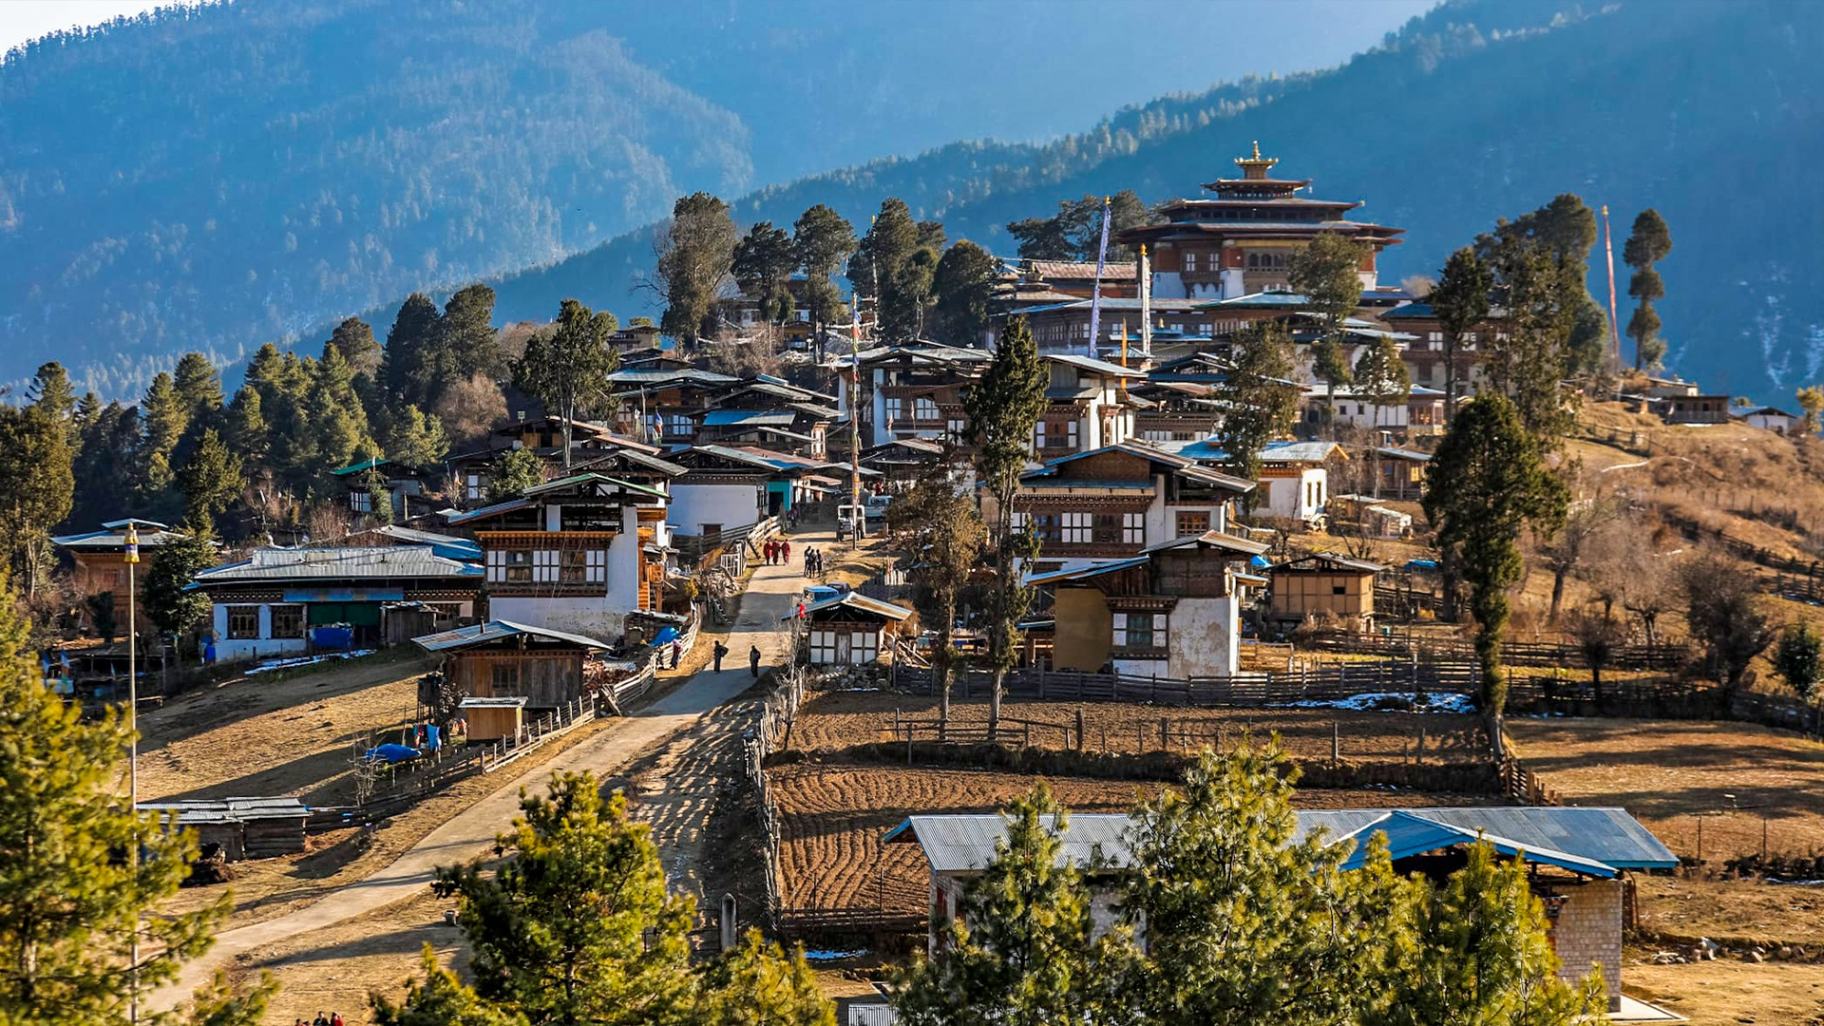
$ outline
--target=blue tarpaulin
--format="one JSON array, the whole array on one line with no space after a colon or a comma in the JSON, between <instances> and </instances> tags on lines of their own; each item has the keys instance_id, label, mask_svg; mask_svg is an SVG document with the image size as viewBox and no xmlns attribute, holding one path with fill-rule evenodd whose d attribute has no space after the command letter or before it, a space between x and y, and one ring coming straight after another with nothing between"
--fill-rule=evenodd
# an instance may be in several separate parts
<instances>
[{"instance_id":1,"label":"blue tarpaulin","mask_svg":"<svg viewBox=\"0 0 1824 1026\"><path fill-rule=\"evenodd\" d=\"M653 643L656 646L662 646L667 645L679 638L679 632L677 628L673 626L668 626L661 629L655 637Z\"/></svg>"},{"instance_id":2,"label":"blue tarpaulin","mask_svg":"<svg viewBox=\"0 0 1824 1026\"><path fill-rule=\"evenodd\" d=\"M1440 566L1436 560L1428 559L1414 559L1409 561L1405 565L1405 569L1412 571L1436 571Z\"/></svg>"},{"instance_id":3,"label":"blue tarpaulin","mask_svg":"<svg viewBox=\"0 0 1824 1026\"><path fill-rule=\"evenodd\" d=\"M398 744L389 743L380 745L368 750L363 757L366 761L381 761L391 764L395 764L412 760L418 758L420 754L418 749Z\"/></svg>"},{"instance_id":4,"label":"blue tarpaulin","mask_svg":"<svg viewBox=\"0 0 1824 1026\"><path fill-rule=\"evenodd\" d=\"M353 628L348 626L317 626L310 629L311 643L316 649L345 650L351 648L353 643Z\"/></svg>"}]
</instances>

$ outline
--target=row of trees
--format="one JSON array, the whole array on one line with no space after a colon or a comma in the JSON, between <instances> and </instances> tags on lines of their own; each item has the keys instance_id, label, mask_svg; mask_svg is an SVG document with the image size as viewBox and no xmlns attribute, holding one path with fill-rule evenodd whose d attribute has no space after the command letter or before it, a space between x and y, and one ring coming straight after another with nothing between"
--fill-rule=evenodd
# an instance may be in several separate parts
<instances>
[{"instance_id":1,"label":"row of trees","mask_svg":"<svg viewBox=\"0 0 1824 1026\"><path fill-rule=\"evenodd\" d=\"M734 286L758 305L763 320L775 327L792 318L799 307L806 309L817 337L848 314L834 279L839 272L849 281L854 298L876 312L880 340L901 341L927 337L960 345L975 344L987 330L995 261L983 248L966 240L948 245L941 222L915 219L906 203L894 197L883 202L865 234L857 238L852 224L821 203L806 210L788 230L769 221L754 223L744 235L737 228L727 203L702 191L679 199L658 240L655 278L651 284L667 305L659 326L679 339L719 336L726 327L717 320L716 305Z\"/></svg>"},{"instance_id":2,"label":"row of trees","mask_svg":"<svg viewBox=\"0 0 1824 1026\"><path fill-rule=\"evenodd\" d=\"M901 1021L911 1026L1102 1026L1203 1026L1207 1024L1354 1023L1363 1026L1476 1023L1552 1026L1600 1018L1606 1011L1599 975L1575 985L1560 980L1543 907L1530 891L1524 864L1480 844L1470 848L1466 864L1442 881L1395 873L1383 837L1372 840L1358 869L1342 868L1353 847L1318 836L1297 837L1290 768L1277 748L1244 746L1219 758L1205 751L1179 790L1170 790L1136 809L1126 841L1127 863L1114 873L1102 864L1075 865L1063 851L1068 814L1042 789L1014 805L994 860L970 885L938 954L904 974L894 1000ZM1117 923L1099 936L1091 911L1091 877L1111 889Z\"/></svg>"}]
</instances>

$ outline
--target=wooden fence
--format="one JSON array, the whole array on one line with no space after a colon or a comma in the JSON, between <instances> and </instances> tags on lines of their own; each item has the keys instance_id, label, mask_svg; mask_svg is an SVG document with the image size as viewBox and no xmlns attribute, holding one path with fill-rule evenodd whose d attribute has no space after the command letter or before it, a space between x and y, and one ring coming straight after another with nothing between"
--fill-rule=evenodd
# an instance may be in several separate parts
<instances>
[{"instance_id":1,"label":"wooden fence","mask_svg":"<svg viewBox=\"0 0 1824 1026\"><path fill-rule=\"evenodd\" d=\"M1473 644L1469 640L1409 638L1392 635L1321 635L1301 640L1298 645L1303 651L1332 652L1424 661L1463 662L1476 660ZM1511 667L1588 667L1583 653L1576 645L1552 642L1529 642L1509 641L1502 646L1502 664ZM1697 657L1696 651L1682 644L1619 646L1606 668L1669 671L1681 669Z\"/></svg>"},{"instance_id":2,"label":"wooden fence","mask_svg":"<svg viewBox=\"0 0 1824 1026\"><path fill-rule=\"evenodd\" d=\"M1714 683L1671 679L1643 681L1634 680L1605 682L1599 701L1594 685L1590 682L1518 677L1510 681L1507 708L1510 713L1538 712L1578 715L1603 715L1666 719L1728 719L1795 731L1814 737L1824 737L1824 709L1792 696L1739 691L1730 696Z\"/></svg>"},{"instance_id":3,"label":"wooden fence","mask_svg":"<svg viewBox=\"0 0 1824 1026\"><path fill-rule=\"evenodd\" d=\"M1426 662L1387 660L1378 662L1342 664L1314 669L1239 674L1231 677L1175 678L1023 668L1008 673L1004 691L1008 697L1041 700L1131 702L1200 707L1262 707L1311 702L1329 702L1377 693L1474 693L1479 677L1479 666L1472 661ZM934 677L927 668L893 666L892 685L905 690L934 692ZM952 693L967 698L992 692L992 675L982 671L958 671L954 676Z\"/></svg>"},{"instance_id":4,"label":"wooden fence","mask_svg":"<svg viewBox=\"0 0 1824 1026\"><path fill-rule=\"evenodd\" d=\"M767 757L788 745L804 692L805 672L795 661L775 673L775 686L762 704L759 722L743 739L744 771L756 792L765 862L762 878L766 914L778 928L781 912L780 888L780 825L778 808L765 771ZM802 621L793 621L788 651L795 651L804 631Z\"/></svg>"}]
</instances>

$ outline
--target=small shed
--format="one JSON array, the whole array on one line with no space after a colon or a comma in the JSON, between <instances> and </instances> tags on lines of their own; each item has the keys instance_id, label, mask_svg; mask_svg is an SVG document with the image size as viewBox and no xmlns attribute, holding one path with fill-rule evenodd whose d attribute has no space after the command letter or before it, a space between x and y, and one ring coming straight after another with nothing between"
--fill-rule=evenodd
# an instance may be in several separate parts
<instances>
[{"instance_id":1,"label":"small shed","mask_svg":"<svg viewBox=\"0 0 1824 1026\"><path fill-rule=\"evenodd\" d=\"M460 702L459 709L467 724L467 738L471 741L491 741L518 736L523 729L524 713L529 700L523 696L503 696L499 697L467 697Z\"/></svg>"},{"instance_id":2,"label":"small shed","mask_svg":"<svg viewBox=\"0 0 1824 1026\"><path fill-rule=\"evenodd\" d=\"M1297 623L1311 616L1325 616L1351 621L1363 628L1371 625L1374 614L1374 586L1376 575L1384 569L1378 564L1328 553L1320 553L1292 559L1272 567L1269 572L1270 588L1269 615L1272 620Z\"/></svg>"},{"instance_id":3,"label":"small shed","mask_svg":"<svg viewBox=\"0 0 1824 1026\"><path fill-rule=\"evenodd\" d=\"M194 800L140 805L140 810L174 813L177 827L196 831L201 846L218 845L225 859L233 861L249 858L271 858L302 852L305 848L307 808L299 799L286 797L254 797L211 800Z\"/></svg>"},{"instance_id":4,"label":"small shed","mask_svg":"<svg viewBox=\"0 0 1824 1026\"><path fill-rule=\"evenodd\" d=\"M425 651L444 655L443 672L465 695L480 698L522 697L529 709L553 709L579 699L583 693L583 663L589 652L609 649L609 644L589 637L496 618L474 626L461 627L412 639Z\"/></svg>"},{"instance_id":5,"label":"small shed","mask_svg":"<svg viewBox=\"0 0 1824 1026\"><path fill-rule=\"evenodd\" d=\"M818 600L804 608L804 616L808 621L809 658L812 665L842 666L871 664L881 660L883 637L890 625L905 621L912 616L912 610L851 591Z\"/></svg>"}]
</instances>

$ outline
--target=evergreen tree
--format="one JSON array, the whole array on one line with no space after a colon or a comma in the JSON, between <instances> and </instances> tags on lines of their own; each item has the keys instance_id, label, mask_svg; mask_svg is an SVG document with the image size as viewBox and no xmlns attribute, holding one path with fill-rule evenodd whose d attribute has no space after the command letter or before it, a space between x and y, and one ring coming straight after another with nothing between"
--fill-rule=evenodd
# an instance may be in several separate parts
<instances>
[{"instance_id":1,"label":"evergreen tree","mask_svg":"<svg viewBox=\"0 0 1824 1026\"><path fill-rule=\"evenodd\" d=\"M253 384L245 384L235 395L230 405L227 420L227 440L232 449L243 457L249 466L266 467L271 446L270 429L264 416L262 394Z\"/></svg>"},{"instance_id":2,"label":"evergreen tree","mask_svg":"<svg viewBox=\"0 0 1824 1026\"><path fill-rule=\"evenodd\" d=\"M1469 845L1466 864L1438 885L1418 880L1400 909L1400 932L1411 936L1410 946L1398 952L1384 1004L1364 1019L1364 1026L1436 1026L1440 1024L1502 1024L1506 1026L1558 1026L1603 1020L1607 1009L1600 972L1576 987L1557 978L1559 964L1541 902L1531 892L1527 866L1521 859L1498 859L1490 844Z\"/></svg>"},{"instance_id":3,"label":"evergreen tree","mask_svg":"<svg viewBox=\"0 0 1824 1026\"><path fill-rule=\"evenodd\" d=\"M245 484L241 459L228 449L215 428L205 428L186 462L179 471L178 482L184 494L186 519L195 524L214 525L214 518L229 508L238 498Z\"/></svg>"},{"instance_id":4,"label":"evergreen tree","mask_svg":"<svg viewBox=\"0 0 1824 1026\"><path fill-rule=\"evenodd\" d=\"M184 537L160 546L143 572L141 587L144 612L161 634L181 636L206 622L211 614L211 603L206 593L186 589L197 573L217 564L216 555L205 523L193 522L185 525Z\"/></svg>"},{"instance_id":5,"label":"evergreen tree","mask_svg":"<svg viewBox=\"0 0 1824 1026\"><path fill-rule=\"evenodd\" d=\"M455 292L446 303L434 332L425 394L412 400L422 406L430 406L451 383L465 380L478 373L493 377L503 369L504 360L498 344L498 336L492 322L496 295L488 285L476 283L464 287Z\"/></svg>"},{"instance_id":6,"label":"evergreen tree","mask_svg":"<svg viewBox=\"0 0 1824 1026\"><path fill-rule=\"evenodd\" d=\"M1775 668L1790 689L1801 698L1815 702L1819 696L1815 692L1824 674L1824 642L1817 630L1807 623L1799 622L1789 625L1783 632L1773 660Z\"/></svg>"},{"instance_id":7,"label":"evergreen tree","mask_svg":"<svg viewBox=\"0 0 1824 1026\"><path fill-rule=\"evenodd\" d=\"M1561 384L1571 370L1569 347L1576 317L1575 302L1586 295L1581 280L1566 280L1583 265L1565 262L1543 244L1509 237L1495 249L1493 268L1505 295L1505 338L1498 337L1485 347L1487 383L1491 389L1507 396L1515 406L1527 431L1538 437L1546 449L1554 449L1573 421Z\"/></svg>"},{"instance_id":8,"label":"evergreen tree","mask_svg":"<svg viewBox=\"0 0 1824 1026\"><path fill-rule=\"evenodd\" d=\"M84 395L84 409L79 410L67 371L61 364L53 361L40 365L28 386L25 394L29 405L44 412L49 418L66 426L66 440L73 453L80 451L84 426L95 418L99 402L92 392Z\"/></svg>"},{"instance_id":9,"label":"evergreen tree","mask_svg":"<svg viewBox=\"0 0 1824 1026\"><path fill-rule=\"evenodd\" d=\"M294 451L293 472L296 478L311 485L313 492L320 492L327 484L327 472L350 464L365 455L377 454L378 447L369 434L364 410L354 390L352 371L336 349L326 349L322 359L315 363L311 387L303 405L305 422L299 426L304 435L304 444Z\"/></svg>"},{"instance_id":10,"label":"evergreen tree","mask_svg":"<svg viewBox=\"0 0 1824 1026\"><path fill-rule=\"evenodd\" d=\"M983 549L986 528L972 495L960 493L951 479L952 465L949 455L888 507L888 525L896 547L907 555L906 564L924 622L934 626L936 636L930 655L935 688L940 696L939 725L940 739L947 730L951 713L952 669L959 655L954 645L954 629L959 600L977 568Z\"/></svg>"},{"instance_id":11,"label":"evergreen tree","mask_svg":"<svg viewBox=\"0 0 1824 1026\"><path fill-rule=\"evenodd\" d=\"M496 459L489 474L488 497L491 502L515 497L544 480L544 464L535 452L524 448L508 450Z\"/></svg>"},{"instance_id":12,"label":"evergreen tree","mask_svg":"<svg viewBox=\"0 0 1824 1026\"><path fill-rule=\"evenodd\" d=\"M1042 785L1030 795L1016 801L1007 812L1007 837L996 844L995 857L979 877L970 880L961 903L962 920L948 923L949 939L938 958L918 963L906 974L893 1000L899 1021L907 1026L949 1026L963 1023L1004 1026L1075 1026L1114 1020L1100 1015L1091 995L1106 986L1109 967L1097 963L1088 889L1081 870L1064 857L1062 835L1069 825L1066 812Z\"/></svg>"},{"instance_id":13,"label":"evergreen tree","mask_svg":"<svg viewBox=\"0 0 1824 1026\"><path fill-rule=\"evenodd\" d=\"M1402 358L1400 346L1393 338L1382 336L1364 347L1353 371L1358 396L1367 400L1374 408L1374 428L1377 436L1382 407L1397 404L1404 405L1411 394L1410 376ZM1372 472L1377 498L1380 475L1379 456L1380 441L1378 437L1371 441Z\"/></svg>"},{"instance_id":14,"label":"evergreen tree","mask_svg":"<svg viewBox=\"0 0 1824 1026\"><path fill-rule=\"evenodd\" d=\"M129 809L119 788L129 731L122 716L112 709L98 720L86 721L81 703L67 703L46 687L10 593L0 600L0 753L0 850L7 853L0 876L0 1011L0 1022L52 1026L125 1026L133 987L146 996L175 978L180 965L205 950L228 909L227 895L192 912L169 908L197 850L191 833L169 829L159 814ZM219 990L209 990L195 1020L221 1026L257 1023L259 1009L225 1003ZM136 931L140 942L137 966L128 959Z\"/></svg>"},{"instance_id":15,"label":"evergreen tree","mask_svg":"<svg viewBox=\"0 0 1824 1026\"><path fill-rule=\"evenodd\" d=\"M1351 371L1345 346L1345 321L1359 306L1362 289L1361 268L1372 252L1368 243L1333 233L1323 233L1295 254L1289 265L1289 285L1305 297L1306 308L1318 321L1320 335L1312 347L1313 373L1326 384L1326 425L1333 421L1335 389L1351 381Z\"/></svg>"},{"instance_id":16,"label":"evergreen tree","mask_svg":"<svg viewBox=\"0 0 1824 1026\"><path fill-rule=\"evenodd\" d=\"M876 310L884 307L886 298L894 293L897 273L904 262L910 259L919 246L919 227L904 201L894 196L883 201L867 232L861 239L847 265L846 276L856 297L864 297L877 303Z\"/></svg>"},{"instance_id":17,"label":"evergreen tree","mask_svg":"<svg viewBox=\"0 0 1824 1026\"><path fill-rule=\"evenodd\" d=\"M607 341L617 328L616 318L608 312L595 313L575 299L564 299L558 317L549 328L533 333L523 355L513 366L514 386L539 399L548 411L563 418L563 466L566 471L571 467L571 420L579 418L582 410L607 398L607 377L618 365L618 357Z\"/></svg>"},{"instance_id":18,"label":"evergreen tree","mask_svg":"<svg viewBox=\"0 0 1824 1026\"><path fill-rule=\"evenodd\" d=\"M1474 248L1464 247L1452 254L1441 273L1439 281L1427 299L1439 321L1443 337L1445 369L1445 412L1447 425L1455 419L1461 354L1467 336L1481 329L1489 316L1492 275Z\"/></svg>"},{"instance_id":19,"label":"evergreen tree","mask_svg":"<svg viewBox=\"0 0 1824 1026\"><path fill-rule=\"evenodd\" d=\"M1655 209L1649 208L1637 216L1624 247L1623 259L1634 271L1630 279L1628 293L1638 302L1627 327L1627 334L1636 342L1635 369L1640 371L1658 368L1665 354L1666 346L1658 334L1661 322L1652 304L1664 296L1663 281L1654 266L1671 252L1672 244L1667 224Z\"/></svg>"},{"instance_id":20,"label":"evergreen tree","mask_svg":"<svg viewBox=\"0 0 1824 1026\"><path fill-rule=\"evenodd\" d=\"M787 955L775 944L766 942L758 930L750 929L744 933L738 948L710 966L695 1018L698 1023L734 1026L836 1026L834 1005L825 998L800 946Z\"/></svg>"},{"instance_id":21,"label":"evergreen tree","mask_svg":"<svg viewBox=\"0 0 1824 1026\"><path fill-rule=\"evenodd\" d=\"M992 362L965 395L969 440L975 447L976 476L995 503L988 534L993 576L986 605L989 618L987 660L994 674L989 723L990 738L998 732L1005 677L1017 662L1021 637L1018 625L1030 606L1035 592L1020 579L1025 565L1038 556L1038 541L1033 533L1013 531L1013 500L1030 457L1035 425L1044 408L1049 375L1024 318L1015 316L1004 326Z\"/></svg>"},{"instance_id":22,"label":"evergreen tree","mask_svg":"<svg viewBox=\"0 0 1824 1026\"><path fill-rule=\"evenodd\" d=\"M449 445L443 424L438 418L425 413L416 406L408 404L401 409L393 420L384 452L394 461L409 467L422 468L434 466L440 463L448 450Z\"/></svg>"},{"instance_id":23,"label":"evergreen tree","mask_svg":"<svg viewBox=\"0 0 1824 1026\"><path fill-rule=\"evenodd\" d=\"M141 426L137 407L112 402L101 409L84 429L82 443L73 465L74 493L69 522L85 529L122 515L141 513L129 490L123 506L122 483L137 480L136 453L140 442Z\"/></svg>"},{"instance_id":24,"label":"evergreen tree","mask_svg":"<svg viewBox=\"0 0 1824 1026\"><path fill-rule=\"evenodd\" d=\"M190 351L180 359L174 371L173 384L177 397L186 413L186 423L199 422L206 425L211 423L223 404L223 390L219 371L204 354Z\"/></svg>"},{"instance_id":25,"label":"evergreen tree","mask_svg":"<svg viewBox=\"0 0 1824 1026\"><path fill-rule=\"evenodd\" d=\"M1100 244L1103 197L1085 194L1081 199L1060 201L1057 214L1050 218L1029 218L1007 224L1007 231L1018 241L1018 256L1023 260L1096 261ZM1108 261L1125 262L1135 258L1131 248L1116 241L1121 231L1148 223L1149 211L1133 190L1123 190L1108 197L1110 213Z\"/></svg>"},{"instance_id":26,"label":"evergreen tree","mask_svg":"<svg viewBox=\"0 0 1824 1026\"><path fill-rule=\"evenodd\" d=\"M380 369L380 379L387 393L404 401L427 407L435 398L431 354L439 327L439 313L434 303L424 293L413 293L402 303L386 341ZM248 380L255 380L251 368Z\"/></svg>"},{"instance_id":27,"label":"evergreen tree","mask_svg":"<svg viewBox=\"0 0 1824 1026\"><path fill-rule=\"evenodd\" d=\"M1523 527L1549 537L1564 520L1566 503L1565 487L1542 463L1539 444L1527 430L1514 403L1499 394L1485 394L1468 403L1443 440L1430 465L1422 506L1436 531L1438 549L1469 585L1471 609L1476 621L1475 647L1481 670L1479 704L1498 754L1502 752L1501 725L1507 691L1499 650L1509 617L1508 589L1519 582L1524 565L1518 540Z\"/></svg>"},{"instance_id":28,"label":"evergreen tree","mask_svg":"<svg viewBox=\"0 0 1824 1026\"><path fill-rule=\"evenodd\" d=\"M665 229L657 268L659 284L667 304L660 322L662 330L685 344L714 329L708 327L712 307L725 283L729 280L738 234L726 203L707 192L696 192L676 200L671 219Z\"/></svg>"},{"instance_id":29,"label":"evergreen tree","mask_svg":"<svg viewBox=\"0 0 1824 1026\"><path fill-rule=\"evenodd\" d=\"M16 579L23 582L27 595L35 595L54 563L50 546L50 530L73 510L75 453L69 443L68 423L57 420L49 407L42 403L24 407L0 406L0 540Z\"/></svg>"},{"instance_id":30,"label":"evergreen tree","mask_svg":"<svg viewBox=\"0 0 1824 1026\"><path fill-rule=\"evenodd\" d=\"M955 346L980 347L991 325L991 308L997 264L994 258L983 248L967 240L961 240L945 251L935 270L932 288L935 298L932 337L938 341Z\"/></svg>"},{"instance_id":31,"label":"evergreen tree","mask_svg":"<svg viewBox=\"0 0 1824 1026\"><path fill-rule=\"evenodd\" d=\"M459 924L471 946L477 994L533 1023L611 1025L685 1023L694 997L688 938L695 902L666 892L664 874L648 827L630 819L625 798L618 792L604 800L593 776L560 773L550 781L548 796L523 798L521 815L498 843L512 854L493 874L469 866L439 870L438 891L459 897Z\"/></svg>"},{"instance_id":32,"label":"evergreen tree","mask_svg":"<svg viewBox=\"0 0 1824 1026\"><path fill-rule=\"evenodd\" d=\"M824 328L842 314L840 296L832 279L844 259L855 250L856 241L851 224L824 204L817 204L804 212L794 224L793 244L799 268L806 274L803 299L810 315L820 358Z\"/></svg>"},{"instance_id":33,"label":"evergreen tree","mask_svg":"<svg viewBox=\"0 0 1824 1026\"><path fill-rule=\"evenodd\" d=\"M1722 711L1727 713L1735 693L1743 686L1750 665L1776 639L1777 631L1764 608L1760 583L1752 572L1740 564L1712 554L1685 564L1678 580L1684 593L1686 620L1691 636L1705 645L1707 667L1721 687L1718 694Z\"/></svg>"},{"instance_id":34,"label":"evergreen tree","mask_svg":"<svg viewBox=\"0 0 1824 1026\"><path fill-rule=\"evenodd\" d=\"M377 994L371 998L375 1026L529 1026L527 1018L519 1012L499 1007L483 1000L453 972L441 965L431 945L427 943L421 955L422 978L409 981L406 993L397 1005Z\"/></svg>"},{"instance_id":35,"label":"evergreen tree","mask_svg":"<svg viewBox=\"0 0 1824 1026\"><path fill-rule=\"evenodd\" d=\"M934 280L939 258L936 250L922 246L898 265L893 274L890 287L885 289L880 306L880 334L884 340L897 342L912 341L923 337L926 320L934 299Z\"/></svg>"},{"instance_id":36,"label":"evergreen tree","mask_svg":"<svg viewBox=\"0 0 1824 1026\"><path fill-rule=\"evenodd\" d=\"M731 273L744 294L758 302L763 319L770 324L777 324L790 319L793 313L794 301L788 286L797 261L790 234L767 220L753 225L747 234L736 243L732 256Z\"/></svg>"},{"instance_id":37,"label":"evergreen tree","mask_svg":"<svg viewBox=\"0 0 1824 1026\"><path fill-rule=\"evenodd\" d=\"M149 387L143 403L145 436L139 448L137 485L141 501L154 507L167 505L169 492L174 482L174 461L176 449L190 422L190 407L178 393L171 373L160 372Z\"/></svg>"},{"instance_id":38,"label":"evergreen tree","mask_svg":"<svg viewBox=\"0 0 1824 1026\"><path fill-rule=\"evenodd\" d=\"M1218 434L1225 456L1224 465L1227 472L1254 482L1260 479L1261 454L1268 442L1288 434L1296 420L1301 390L1293 383L1296 371L1291 342L1282 324L1275 322L1256 322L1240 330L1234 337L1233 364L1216 393L1224 408ZM1250 504L1257 498L1250 493Z\"/></svg>"},{"instance_id":39,"label":"evergreen tree","mask_svg":"<svg viewBox=\"0 0 1824 1026\"><path fill-rule=\"evenodd\" d=\"M326 347L336 348L357 376L365 375L372 379L378 372L383 358L383 350L368 323L356 317L348 317L336 326L326 343Z\"/></svg>"}]
</instances>

